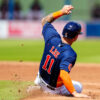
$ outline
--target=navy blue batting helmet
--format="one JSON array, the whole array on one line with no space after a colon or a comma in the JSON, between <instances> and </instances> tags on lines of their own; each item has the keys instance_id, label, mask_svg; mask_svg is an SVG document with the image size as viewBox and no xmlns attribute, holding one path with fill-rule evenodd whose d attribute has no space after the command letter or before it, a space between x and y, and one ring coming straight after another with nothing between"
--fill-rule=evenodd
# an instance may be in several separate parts
<instances>
[{"instance_id":1,"label":"navy blue batting helmet","mask_svg":"<svg viewBox=\"0 0 100 100\"><path fill-rule=\"evenodd\" d=\"M63 37L65 37L71 39L75 37L76 35L81 34L82 34L81 31L81 25L76 22L70 21L72 22L68 22L65 26L62 33Z\"/></svg>"}]
</instances>

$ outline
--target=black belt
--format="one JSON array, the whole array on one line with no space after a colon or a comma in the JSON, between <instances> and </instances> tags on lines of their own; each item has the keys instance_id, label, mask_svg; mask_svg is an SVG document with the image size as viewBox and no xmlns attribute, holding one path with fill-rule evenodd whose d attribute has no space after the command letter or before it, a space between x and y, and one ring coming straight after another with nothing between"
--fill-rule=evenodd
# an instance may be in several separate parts
<instances>
[{"instance_id":1,"label":"black belt","mask_svg":"<svg viewBox=\"0 0 100 100\"><path fill-rule=\"evenodd\" d=\"M55 88L49 85L47 85L48 88L52 90L55 90Z\"/></svg>"},{"instance_id":2,"label":"black belt","mask_svg":"<svg viewBox=\"0 0 100 100\"><path fill-rule=\"evenodd\" d=\"M44 83L47 87L48 88L52 90L55 90L55 88L49 85L43 80L41 76L39 77L41 78L43 85Z\"/></svg>"}]
</instances>

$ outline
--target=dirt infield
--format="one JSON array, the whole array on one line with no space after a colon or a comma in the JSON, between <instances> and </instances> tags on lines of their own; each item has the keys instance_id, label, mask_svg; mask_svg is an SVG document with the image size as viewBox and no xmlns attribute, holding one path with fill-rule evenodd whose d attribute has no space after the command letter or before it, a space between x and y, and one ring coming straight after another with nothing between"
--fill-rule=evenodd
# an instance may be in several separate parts
<instances>
[{"instance_id":1,"label":"dirt infield","mask_svg":"<svg viewBox=\"0 0 100 100\"><path fill-rule=\"evenodd\" d=\"M73 69L72 68L71 75L70 73L72 79L78 81L80 81L83 85L83 93L85 93L91 96L93 98L91 99L90 100L100 100L100 64L81 64L77 63ZM0 62L0 80L12 80L29 81L33 81L37 73L39 65L39 63L25 62ZM89 100L89 99L80 98L76 98L61 96L57 96L44 94L40 91L35 91L35 93L31 96L23 100L62 100L60 99L65 100Z\"/></svg>"}]
</instances>

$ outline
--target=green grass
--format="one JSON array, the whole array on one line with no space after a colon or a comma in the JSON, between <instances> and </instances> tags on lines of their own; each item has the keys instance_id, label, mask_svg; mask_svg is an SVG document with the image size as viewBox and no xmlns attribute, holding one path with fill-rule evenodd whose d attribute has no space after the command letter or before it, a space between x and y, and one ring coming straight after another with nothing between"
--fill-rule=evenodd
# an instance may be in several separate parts
<instances>
[{"instance_id":1,"label":"green grass","mask_svg":"<svg viewBox=\"0 0 100 100\"><path fill-rule=\"evenodd\" d=\"M31 40L0 40L0 60L15 61L22 61L20 60L25 61L40 61L42 55L43 49L44 46L42 41L40 40L41 41L35 40L37 41Z\"/></svg>"},{"instance_id":2,"label":"green grass","mask_svg":"<svg viewBox=\"0 0 100 100\"><path fill-rule=\"evenodd\" d=\"M0 60L2 61L6 61L4 60L9 61L40 61L41 59L44 47L44 43L43 40L0 40ZM95 63L100 63L100 39L92 39L94 40L86 39L88 40L83 40L75 42L72 46L77 53L78 57L77 58L77 62L83 62L92 63L90 62Z\"/></svg>"},{"instance_id":3,"label":"green grass","mask_svg":"<svg viewBox=\"0 0 100 100\"><path fill-rule=\"evenodd\" d=\"M34 84L32 82L28 82L14 81L1 81L0 79L0 100L21 100L19 99L23 98L27 96L26 91L26 87L29 85Z\"/></svg>"},{"instance_id":4,"label":"green grass","mask_svg":"<svg viewBox=\"0 0 100 100\"><path fill-rule=\"evenodd\" d=\"M87 40L79 41L73 44L73 47L74 49L77 53L78 57L77 58L77 62L81 62L92 63L100 63L100 39L97 39L93 40Z\"/></svg>"}]
</instances>

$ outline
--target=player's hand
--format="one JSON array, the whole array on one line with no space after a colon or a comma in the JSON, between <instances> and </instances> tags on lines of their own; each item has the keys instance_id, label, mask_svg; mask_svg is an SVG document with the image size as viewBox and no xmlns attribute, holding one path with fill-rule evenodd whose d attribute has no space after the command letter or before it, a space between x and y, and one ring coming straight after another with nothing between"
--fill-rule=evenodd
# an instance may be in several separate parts
<instances>
[{"instance_id":1,"label":"player's hand","mask_svg":"<svg viewBox=\"0 0 100 100\"><path fill-rule=\"evenodd\" d=\"M74 7L71 5L64 5L64 6L61 10L64 15L67 15L71 13L71 11Z\"/></svg>"},{"instance_id":2,"label":"player's hand","mask_svg":"<svg viewBox=\"0 0 100 100\"><path fill-rule=\"evenodd\" d=\"M71 94L75 97L80 98L90 98L88 95L80 93L74 92Z\"/></svg>"}]
</instances>

